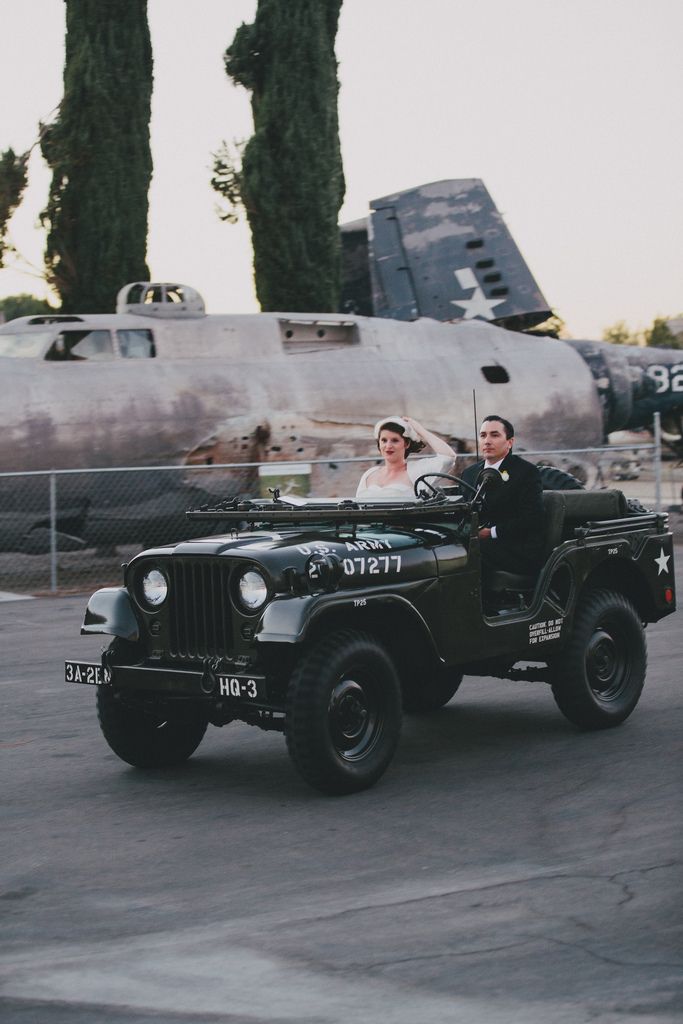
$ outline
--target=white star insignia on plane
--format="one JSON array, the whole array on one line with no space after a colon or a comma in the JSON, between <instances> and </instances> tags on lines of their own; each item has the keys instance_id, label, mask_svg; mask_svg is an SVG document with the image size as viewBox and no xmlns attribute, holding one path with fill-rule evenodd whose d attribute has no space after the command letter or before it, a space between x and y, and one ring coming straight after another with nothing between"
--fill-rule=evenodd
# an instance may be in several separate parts
<instances>
[{"instance_id":1,"label":"white star insignia on plane","mask_svg":"<svg viewBox=\"0 0 683 1024\"><path fill-rule=\"evenodd\" d=\"M658 576L663 572L669 573L668 567L668 563L671 556L664 554L663 548L660 548L660 557L653 559L658 566Z\"/></svg>"},{"instance_id":2,"label":"white star insignia on plane","mask_svg":"<svg viewBox=\"0 0 683 1024\"><path fill-rule=\"evenodd\" d=\"M487 320L493 319L493 311L496 306L504 302L504 299L496 300L487 299L473 272L470 268L462 268L454 271L454 275L462 289L474 289L472 297L466 300L450 300L451 304L462 307L465 311L463 319L469 319L480 317Z\"/></svg>"}]
</instances>

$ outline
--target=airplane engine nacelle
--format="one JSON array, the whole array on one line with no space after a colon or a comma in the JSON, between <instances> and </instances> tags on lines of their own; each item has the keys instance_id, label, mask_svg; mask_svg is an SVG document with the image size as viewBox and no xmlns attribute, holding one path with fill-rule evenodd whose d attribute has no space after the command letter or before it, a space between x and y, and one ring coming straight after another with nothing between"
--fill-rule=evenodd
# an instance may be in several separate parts
<instances>
[{"instance_id":1,"label":"airplane engine nacelle","mask_svg":"<svg viewBox=\"0 0 683 1024\"><path fill-rule=\"evenodd\" d=\"M606 342L584 341L568 341L570 345L579 353L591 370L602 406L606 433L627 429L651 428L653 414L658 411L661 415L663 441L674 446L680 446L683 435L683 354L680 350L634 346L620 346Z\"/></svg>"},{"instance_id":2,"label":"airplane engine nacelle","mask_svg":"<svg viewBox=\"0 0 683 1024\"><path fill-rule=\"evenodd\" d=\"M582 356L591 371L599 396L603 412L604 427L605 435L624 428L631 420L634 401L634 393L646 387L639 372L634 373L623 351L617 346L599 342L571 340L567 342Z\"/></svg>"}]
</instances>

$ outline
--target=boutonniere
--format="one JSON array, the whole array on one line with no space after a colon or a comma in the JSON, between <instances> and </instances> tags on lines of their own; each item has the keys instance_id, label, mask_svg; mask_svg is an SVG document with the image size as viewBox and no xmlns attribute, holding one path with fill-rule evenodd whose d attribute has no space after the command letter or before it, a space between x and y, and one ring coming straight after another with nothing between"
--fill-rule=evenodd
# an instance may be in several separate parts
<instances>
[{"instance_id":1,"label":"boutonniere","mask_svg":"<svg viewBox=\"0 0 683 1024\"><path fill-rule=\"evenodd\" d=\"M503 481L506 482L509 480L509 474L507 470L503 470L500 474Z\"/></svg>"}]
</instances>

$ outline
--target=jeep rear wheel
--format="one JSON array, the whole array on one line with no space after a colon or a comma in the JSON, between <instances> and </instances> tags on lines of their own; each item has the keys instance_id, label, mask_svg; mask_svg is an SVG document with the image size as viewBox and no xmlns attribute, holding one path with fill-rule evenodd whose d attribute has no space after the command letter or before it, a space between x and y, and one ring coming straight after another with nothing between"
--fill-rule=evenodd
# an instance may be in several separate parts
<instances>
[{"instance_id":1,"label":"jeep rear wheel","mask_svg":"<svg viewBox=\"0 0 683 1024\"><path fill-rule=\"evenodd\" d=\"M195 751L202 739L207 727L207 718L200 710L189 704L179 702L175 705L134 702L112 691L110 686L97 689L97 710L100 727L109 746L118 757L132 766L143 768L169 767L186 761Z\"/></svg>"},{"instance_id":2,"label":"jeep rear wheel","mask_svg":"<svg viewBox=\"0 0 683 1024\"><path fill-rule=\"evenodd\" d=\"M313 787L327 794L344 794L362 790L374 784L386 770L394 754L400 733L401 717L401 698L399 681L392 660L382 646L370 635L354 630L340 630L321 640L302 657L291 678L288 694L286 722L286 737L289 753L298 772Z\"/></svg>"},{"instance_id":3,"label":"jeep rear wheel","mask_svg":"<svg viewBox=\"0 0 683 1024\"><path fill-rule=\"evenodd\" d=\"M585 595L577 610L571 640L559 658L553 674L552 691L558 707L569 720L583 729L602 729L620 724L631 714L638 702L644 683L647 660L646 644L643 627L634 606L620 594L605 590L592 590Z\"/></svg>"},{"instance_id":4,"label":"jeep rear wheel","mask_svg":"<svg viewBox=\"0 0 683 1024\"><path fill-rule=\"evenodd\" d=\"M439 666L428 676L412 678L404 683L403 696L403 708L406 713L424 713L438 710L449 703L461 684L464 674L453 667Z\"/></svg>"}]
</instances>

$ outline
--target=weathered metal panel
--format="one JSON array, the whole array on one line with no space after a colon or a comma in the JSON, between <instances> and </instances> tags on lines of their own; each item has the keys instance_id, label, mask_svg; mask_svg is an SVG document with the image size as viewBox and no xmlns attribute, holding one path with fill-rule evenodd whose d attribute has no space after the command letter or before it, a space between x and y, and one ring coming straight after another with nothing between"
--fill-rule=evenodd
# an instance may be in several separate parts
<instances>
[{"instance_id":1,"label":"weathered metal panel","mask_svg":"<svg viewBox=\"0 0 683 1024\"><path fill-rule=\"evenodd\" d=\"M404 320L426 315L441 321L477 318L516 328L530 327L548 318L551 310L482 181L478 179L440 181L371 201L369 254L375 315Z\"/></svg>"}]
</instances>

